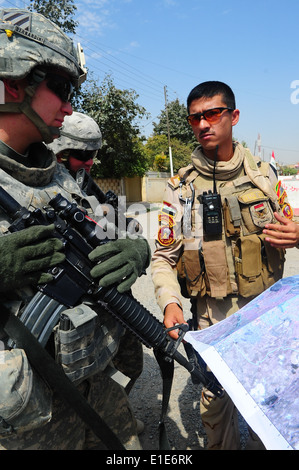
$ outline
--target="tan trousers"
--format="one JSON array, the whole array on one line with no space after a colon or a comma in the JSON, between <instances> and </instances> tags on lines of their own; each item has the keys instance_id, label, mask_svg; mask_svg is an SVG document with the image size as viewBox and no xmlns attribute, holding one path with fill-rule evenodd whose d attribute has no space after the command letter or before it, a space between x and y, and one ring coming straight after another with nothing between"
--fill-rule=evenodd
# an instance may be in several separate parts
<instances>
[{"instance_id":1,"label":"tan trousers","mask_svg":"<svg viewBox=\"0 0 299 470\"><path fill-rule=\"evenodd\" d=\"M206 433L208 442L207 446L208 450L240 450L241 448L239 427L238 420L238 413L236 407L226 392L223 397L219 398L214 396L212 393L205 389L203 390L200 405L200 409L202 420ZM258 437L248 425L248 432L249 434L246 446L246 450L265 450L265 447Z\"/></svg>"},{"instance_id":2,"label":"tan trousers","mask_svg":"<svg viewBox=\"0 0 299 470\"><path fill-rule=\"evenodd\" d=\"M238 420L238 412L233 402L226 392L222 398L217 397L206 389L203 389L200 406L200 410L203 424L205 428L208 442L207 447L210 450L238 450L241 448L239 427ZM207 297L198 299L197 306L198 328L201 329L207 328L213 324L223 320L243 307L249 300L235 296L229 296L221 300L212 299ZM258 436L248 426L249 438L246 446L246 450L264 450L265 448Z\"/></svg>"}]
</instances>

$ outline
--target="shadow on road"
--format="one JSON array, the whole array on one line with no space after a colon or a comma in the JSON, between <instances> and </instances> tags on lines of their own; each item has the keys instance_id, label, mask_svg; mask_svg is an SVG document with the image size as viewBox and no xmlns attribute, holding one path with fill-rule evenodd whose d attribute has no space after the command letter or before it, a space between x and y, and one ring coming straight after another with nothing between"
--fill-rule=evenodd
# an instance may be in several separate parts
<instances>
[{"instance_id":1,"label":"shadow on road","mask_svg":"<svg viewBox=\"0 0 299 470\"><path fill-rule=\"evenodd\" d=\"M180 366L175 364L175 370L174 377L167 416L165 420L166 429L171 449L176 450L204 450L204 432L201 423L199 408L200 388L192 384L189 373ZM130 399L135 416L143 422L145 426L143 433L139 436L143 450L159 450L159 434L158 427L162 409L162 381L159 366L151 350L144 350L144 368L143 372L136 382L134 387L130 394Z\"/></svg>"}]
</instances>

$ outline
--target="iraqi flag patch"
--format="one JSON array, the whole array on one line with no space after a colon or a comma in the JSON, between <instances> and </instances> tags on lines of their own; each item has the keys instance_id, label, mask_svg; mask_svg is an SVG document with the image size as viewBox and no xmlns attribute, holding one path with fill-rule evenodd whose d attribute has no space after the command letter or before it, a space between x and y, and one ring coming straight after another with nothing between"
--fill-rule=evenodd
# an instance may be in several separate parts
<instances>
[{"instance_id":1,"label":"iraqi flag patch","mask_svg":"<svg viewBox=\"0 0 299 470\"><path fill-rule=\"evenodd\" d=\"M177 210L172 204L165 201L163 201L163 206L161 210L161 212L162 212L173 217L174 217L177 211Z\"/></svg>"}]
</instances>

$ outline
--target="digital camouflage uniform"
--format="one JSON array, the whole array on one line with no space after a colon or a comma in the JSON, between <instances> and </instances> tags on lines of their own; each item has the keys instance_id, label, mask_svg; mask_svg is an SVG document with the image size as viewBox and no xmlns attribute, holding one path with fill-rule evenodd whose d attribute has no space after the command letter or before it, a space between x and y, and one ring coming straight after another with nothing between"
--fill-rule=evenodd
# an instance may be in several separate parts
<instances>
[{"instance_id":1,"label":"digital camouflage uniform","mask_svg":"<svg viewBox=\"0 0 299 470\"><path fill-rule=\"evenodd\" d=\"M93 118L80 112L73 112L71 116L66 116L60 131L60 137L47 146L53 151L56 156L59 154L64 166L69 170L68 159L69 155L72 155L72 151L83 151L94 152L93 160L102 145L102 136L100 128ZM128 394L141 373L143 368L143 351L141 342L128 329L121 338L117 354L114 358L114 366L125 375L131 379L125 388ZM95 209L98 203L94 198L90 198L90 203L95 202ZM79 153L78 159L82 158ZM76 180L76 173L74 177Z\"/></svg>"},{"instance_id":2,"label":"digital camouflage uniform","mask_svg":"<svg viewBox=\"0 0 299 470\"><path fill-rule=\"evenodd\" d=\"M63 311L69 320L71 326L66 335L60 321L55 327L46 348L62 366L66 374L117 435L127 449L141 449L136 432L136 421L132 413L124 388L111 378L114 372L113 361L125 332L122 326L105 312L95 313L98 307L83 299L80 305ZM103 449L104 445L86 427L78 417L75 411L71 409L54 394L32 368L23 350L12 346L4 331L0 331L0 449L37 449L44 450ZM21 79L38 66L42 66L38 74L34 73L33 81L27 89L24 103L5 103L0 105L0 112L24 112L38 127L46 143L53 141L52 132L31 109L30 102L39 80L44 78L44 67L54 67L66 72L77 87L84 79L85 70L79 63L79 56L72 43L58 27L41 15L23 10L7 9L0 11L0 31L0 77ZM70 200L75 199L79 205L83 198L89 214L93 217L92 202L81 190L65 168L57 163L54 154L42 143L30 145L26 156L20 155L0 141L0 185L22 205L29 209L42 208L58 193ZM36 293L36 289L28 286L17 290L8 290L1 293L1 303L16 315L20 314ZM12 221L0 210L0 236L11 237L8 228ZM78 360L78 351L84 351L87 346L94 353L80 355Z\"/></svg>"},{"instance_id":3,"label":"digital camouflage uniform","mask_svg":"<svg viewBox=\"0 0 299 470\"><path fill-rule=\"evenodd\" d=\"M85 378L79 375L94 358L85 358L82 364L68 362L64 367L70 378L80 382L79 388L83 390L92 401L100 415L106 419L110 426L117 434L124 429L125 422L129 428L129 435L132 441L127 437L128 448L135 447L139 448L138 439L135 435L135 420L132 414L124 389L105 374L105 370L117 353L120 342L125 332L121 326L108 314L102 311L100 317L94 316L95 327L93 334L97 349L97 361L92 370L92 375ZM8 159L0 157L0 185L9 192L13 191L14 198L22 205L30 209L38 207L42 208L53 197L58 193L69 199L75 197L83 197L76 183L63 166L59 165L52 167L54 157L42 144L34 147L39 147L39 157L41 162L46 161L51 162L48 168L41 169L43 186L29 187L30 173L34 183L38 183L36 172L29 169L28 176L25 167L13 160L10 166ZM58 449L63 448L67 449L80 448L84 447L84 427L74 411L67 409L58 398L54 397L52 406L47 388L43 385L45 389L45 395L48 399L47 407L43 414L42 423L50 419L49 423L40 428L0 440L2 447L9 449L19 448ZM33 293L27 288L25 292L7 293L6 305L19 310L28 302ZM61 349L56 350L56 357L62 357L64 353L71 357L72 343L61 344L59 328L55 330L56 346ZM3 407L7 407L7 402L0 405L0 415L17 428L18 424L10 420L8 415L4 415ZM9 224L5 216L1 214L1 230L4 234ZM90 342L90 338L81 337L81 345L83 349L86 341ZM4 355L0 370L6 367L7 363ZM25 399L38 401L33 392L31 396ZM13 389L19 385L15 377L15 383L9 384ZM63 427L64 431L58 435L55 430ZM13 177L8 172L10 167L14 167ZM21 181L26 174L26 185ZM49 177L48 185L45 182L47 173ZM68 309L67 314L72 318L72 313ZM20 373L23 373L24 366L20 367ZM77 349L79 344L75 343L73 348ZM102 334L102 341L97 340ZM23 352L19 351L24 361ZM87 323L91 318L87 315ZM30 365L26 363L26 367L30 369ZM40 399L43 395L38 391ZM118 428L120 420L122 425ZM45 159L41 158L44 153Z\"/></svg>"},{"instance_id":4,"label":"digital camouflage uniform","mask_svg":"<svg viewBox=\"0 0 299 470\"><path fill-rule=\"evenodd\" d=\"M273 249L266 241L262 231L266 223L274 223L274 210L288 217L292 218L292 210L287 201L286 195L277 180L276 174L269 164L261 162L240 144L235 144L233 158L227 162L217 162L216 169L217 192L221 195L222 230L220 235L205 235L203 228L203 208L199 201L203 192L213 191L213 163L206 158L199 147L192 153L192 164L180 170L179 175L170 179L164 195L163 207L159 215L159 230L156 242L156 250L152 259L152 275L157 301L163 313L168 304L177 303L182 309L181 294L181 286L191 300L199 328L206 328L226 318L238 310L260 293L282 277L284 261L284 250ZM208 445L210 449L238 449L240 445L237 412L230 398L225 394L223 398L217 398L204 388L201 405L202 418L208 437ZM257 441L256 436L252 435L252 442Z\"/></svg>"}]
</instances>

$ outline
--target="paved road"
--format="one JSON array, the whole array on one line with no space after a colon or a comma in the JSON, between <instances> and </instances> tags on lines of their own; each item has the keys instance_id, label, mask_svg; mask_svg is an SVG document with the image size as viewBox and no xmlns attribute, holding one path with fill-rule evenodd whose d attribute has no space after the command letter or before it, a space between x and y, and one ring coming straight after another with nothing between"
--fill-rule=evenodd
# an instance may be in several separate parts
<instances>
[{"instance_id":1,"label":"paved road","mask_svg":"<svg viewBox=\"0 0 299 470\"><path fill-rule=\"evenodd\" d=\"M175 372L168 415L166 422L169 441L174 450L204 450L205 436L201 423L199 412L200 389L192 384L189 372L179 365L175 363ZM135 415L145 423L145 429L140 437L144 450L158 450L158 437L157 428L161 410L162 384L159 367L151 349L144 347L144 371L137 381L131 393L131 401ZM164 319L155 301L154 292L149 270L148 268L147 275L140 277L133 287L133 294L149 311L161 321ZM153 210L138 217L144 228L144 233L150 244L154 251L154 238L157 231L157 211ZM288 249L284 277L292 276L299 273L299 249ZM246 433L243 421L240 416L243 443L246 439ZM185 312L189 311L189 301L185 300ZM184 350L180 348L180 352L184 354Z\"/></svg>"}]
</instances>

